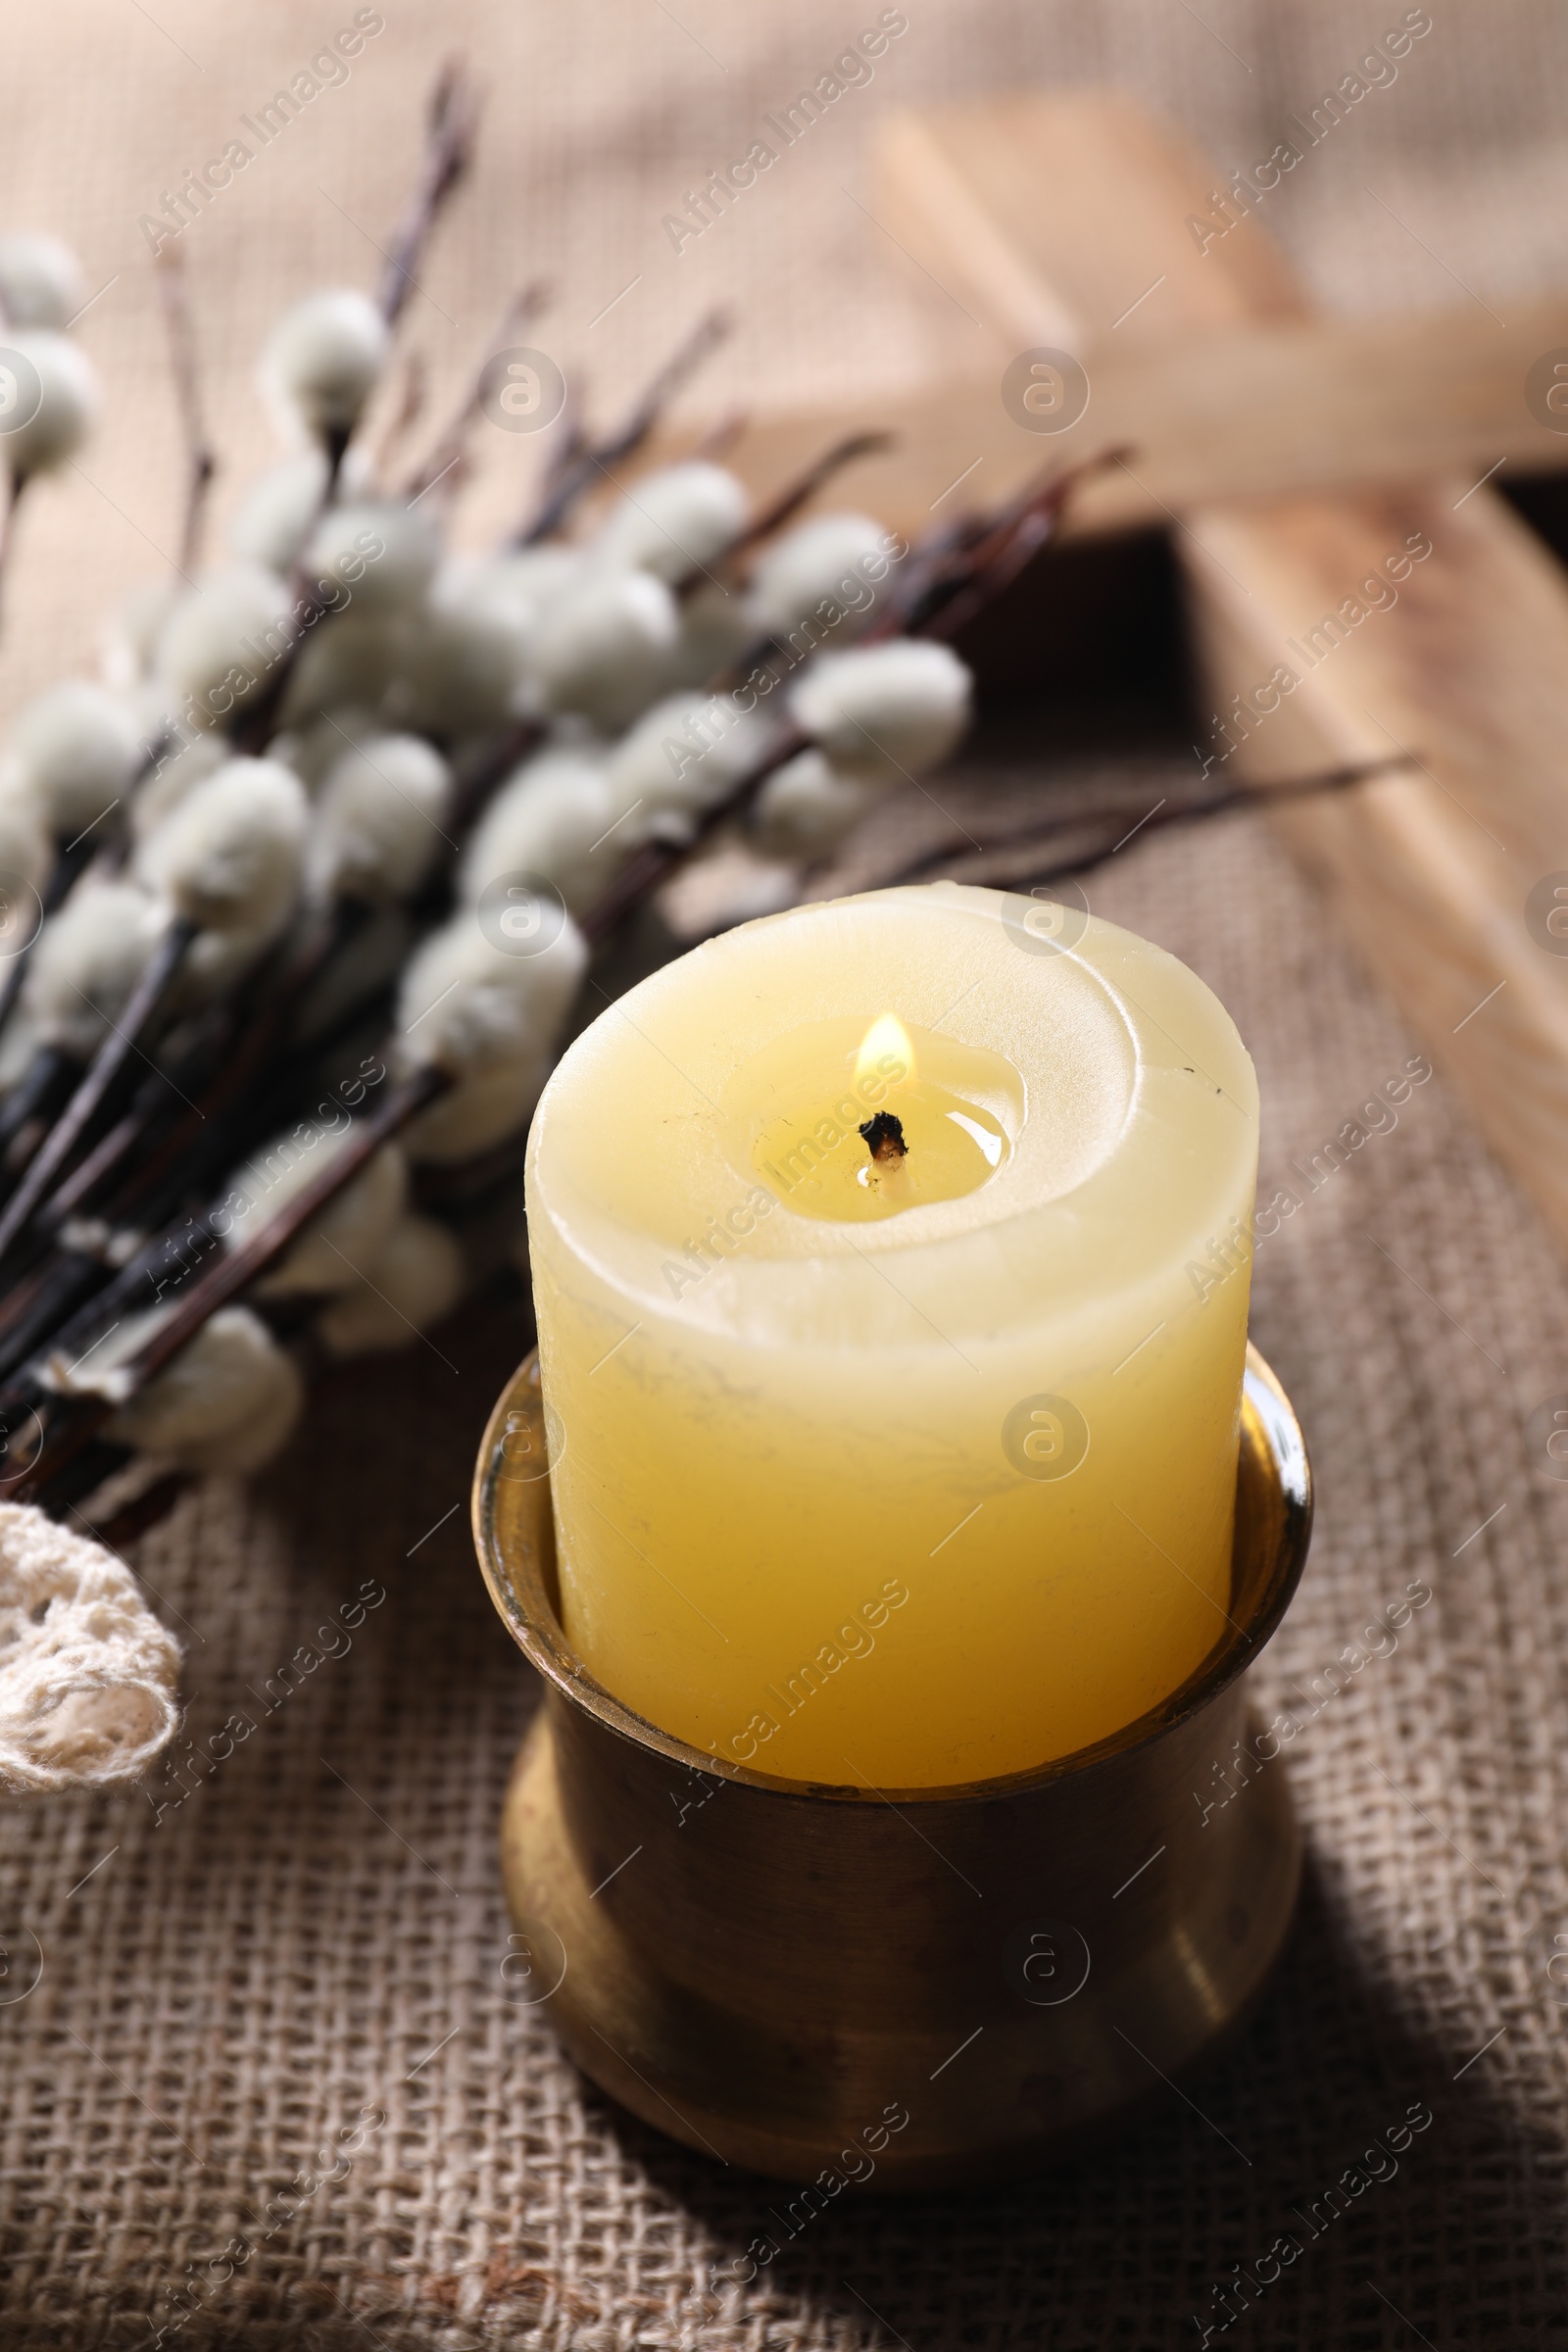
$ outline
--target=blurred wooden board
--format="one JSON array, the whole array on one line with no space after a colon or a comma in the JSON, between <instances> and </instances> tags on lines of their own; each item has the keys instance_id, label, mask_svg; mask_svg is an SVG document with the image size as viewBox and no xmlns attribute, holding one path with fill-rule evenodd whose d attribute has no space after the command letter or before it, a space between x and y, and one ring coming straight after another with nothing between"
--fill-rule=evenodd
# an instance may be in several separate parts
<instances>
[{"instance_id":1,"label":"blurred wooden board","mask_svg":"<svg viewBox=\"0 0 1568 2352\"><path fill-rule=\"evenodd\" d=\"M1465 1094L1487 1136L1568 1243L1568 965L1526 921L1526 902L1540 881L1568 866L1568 576L1479 476L1503 450L1466 443L1462 467L1446 470L1412 402L1407 420L1428 477L1397 465L1394 488L1268 498L1261 489L1269 417L1234 431L1236 469L1168 502L1216 714L1241 708L1247 731L1209 731L1210 780L1278 776L1407 749L1423 770L1279 815L1290 840L1323 878L1349 933L1434 1056ZM970 104L893 122L883 142L876 215L905 247L994 332L999 356L1041 342L1085 355L1093 381L1098 337L1131 333L1148 352L1179 335L1194 364L1248 320L1298 335L1308 304L1287 264L1250 218L1202 253L1186 220L1209 213L1214 172L1176 133L1124 101L1082 93ZM1322 434L1379 405L1353 338L1332 342L1345 375L1321 378ZM1418 538L1433 549L1396 583L1396 602L1356 594ZM1492 386L1524 407L1519 345ZM1283 665L1298 682L1261 714L1269 678ZM1140 446L1154 446L1163 420L1153 395ZM1385 414L1384 443L1398 436L1397 399ZM1359 455L1348 460L1343 481L1366 481ZM1119 330L1108 323L1158 281ZM1558 336L1548 323L1531 359ZM1145 358L1143 383L1162 381Z\"/></svg>"},{"instance_id":2,"label":"blurred wooden board","mask_svg":"<svg viewBox=\"0 0 1568 2352\"><path fill-rule=\"evenodd\" d=\"M858 466L845 488L907 535L925 527L943 505L995 504L1048 466L1072 463L1112 447L1131 445L1129 461L1090 483L1074 504L1066 535L1078 538L1163 525L1188 508L1428 479L1454 470L1471 482L1500 464L1530 475L1568 470L1568 435L1537 422L1522 395L1526 372L1542 352L1568 348L1568 295L1518 306L1502 327L1478 308L1391 319L1299 321L1270 326L1220 324L1146 347L1108 330L1084 345L1092 397L1083 417L1057 434L1034 433L1012 419L1001 399L1002 359L993 372L886 401L748 420L728 460L764 491L791 477L852 422L886 427L897 436L895 448Z\"/></svg>"}]
</instances>

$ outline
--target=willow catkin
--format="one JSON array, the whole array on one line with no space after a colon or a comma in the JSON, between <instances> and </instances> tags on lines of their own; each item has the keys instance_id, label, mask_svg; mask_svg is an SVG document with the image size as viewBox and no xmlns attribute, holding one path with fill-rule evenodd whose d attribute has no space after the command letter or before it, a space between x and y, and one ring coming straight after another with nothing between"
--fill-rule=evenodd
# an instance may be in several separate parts
<instances>
[{"instance_id":1,"label":"willow catkin","mask_svg":"<svg viewBox=\"0 0 1568 2352\"><path fill-rule=\"evenodd\" d=\"M0 440L0 462L8 466L15 481L23 481L62 466L85 441L100 409L100 392L95 372L81 351L63 334L43 327L6 333L7 368L17 386L17 415Z\"/></svg>"},{"instance_id":2,"label":"willow catkin","mask_svg":"<svg viewBox=\"0 0 1568 2352\"><path fill-rule=\"evenodd\" d=\"M363 1280L344 1289L321 1312L315 1327L330 1353L342 1357L394 1350L407 1346L450 1311L463 1293L465 1274L463 1255L455 1237L436 1220L418 1215L404 1215L393 1228L379 1253L366 1269Z\"/></svg>"},{"instance_id":3,"label":"willow catkin","mask_svg":"<svg viewBox=\"0 0 1568 2352\"><path fill-rule=\"evenodd\" d=\"M303 1408L304 1383L293 1361L251 1308L231 1305L219 1309L178 1353L117 1410L105 1426L108 1438L192 1472L247 1474L263 1466L285 1443ZM155 1331L164 1309L140 1320L130 1336L138 1348Z\"/></svg>"},{"instance_id":4,"label":"willow catkin","mask_svg":"<svg viewBox=\"0 0 1568 2352\"><path fill-rule=\"evenodd\" d=\"M348 898L378 906L411 896L451 844L444 828L453 783L447 761L420 736L383 731L344 746L323 779L311 829L306 867L309 886L318 901Z\"/></svg>"},{"instance_id":5,"label":"willow catkin","mask_svg":"<svg viewBox=\"0 0 1568 2352\"><path fill-rule=\"evenodd\" d=\"M60 843L70 842L95 823L127 795L144 756L144 734L137 715L125 698L86 679L66 679L46 689L24 705L15 720L7 742L8 766L17 788L32 797L44 824Z\"/></svg>"},{"instance_id":6,"label":"willow catkin","mask_svg":"<svg viewBox=\"0 0 1568 2352\"><path fill-rule=\"evenodd\" d=\"M605 775L603 753L564 745L543 751L514 770L486 808L465 849L458 871L458 896L463 905L476 906L486 890L506 876L528 875L553 884L575 916L612 880L620 859L631 846L614 823L617 808Z\"/></svg>"},{"instance_id":7,"label":"willow catkin","mask_svg":"<svg viewBox=\"0 0 1568 2352\"><path fill-rule=\"evenodd\" d=\"M82 1062L88 1062L127 1002L168 920L165 908L132 882L96 882L88 877L45 924L32 955L23 986L23 1002L39 1043Z\"/></svg>"},{"instance_id":8,"label":"willow catkin","mask_svg":"<svg viewBox=\"0 0 1568 2352\"><path fill-rule=\"evenodd\" d=\"M748 494L736 475L712 463L695 460L646 473L611 513L591 550L598 563L645 570L674 585L715 564L744 529L750 514Z\"/></svg>"},{"instance_id":9,"label":"willow catkin","mask_svg":"<svg viewBox=\"0 0 1568 2352\"><path fill-rule=\"evenodd\" d=\"M88 296L78 261L70 247L54 236L42 232L13 231L0 235L0 322L9 329L40 328L64 331L82 309Z\"/></svg>"},{"instance_id":10,"label":"willow catkin","mask_svg":"<svg viewBox=\"0 0 1568 2352\"><path fill-rule=\"evenodd\" d=\"M965 664L945 644L913 639L895 639L878 646L820 655L789 694L791 714L838 769L894 779L902 775L915 776L938 763L956 744L969 722L973 679Z\"/></svg>"},{"instance_id":11,"label":"willow catkin","mask_svg":"<svg viewBox=\"0 0 1568 2352\"><path fill-rule=\"evenodd\" d=\"M384 368L390 342L388 326L376 304L357 289L317 291L290 308L274 324L264 346L259 369L262 390L285 435L330 441L353 430Z\"/></svg>"}]
</instances>

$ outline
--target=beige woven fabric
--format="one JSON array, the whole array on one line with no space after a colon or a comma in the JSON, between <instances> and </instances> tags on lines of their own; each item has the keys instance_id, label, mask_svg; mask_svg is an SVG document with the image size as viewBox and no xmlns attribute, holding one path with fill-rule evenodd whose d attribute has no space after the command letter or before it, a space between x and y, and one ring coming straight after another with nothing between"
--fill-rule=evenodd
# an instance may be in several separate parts
<instances>
[{"instance_id":1,"label":"beige woven fabric","mask_svg":"<svg viewBox=\"0 0 1568 2352\"><path fill-rule=\"evenodd\" d=\"M841 2203L729 2306L707 2283L755 2232L771 2191L666 2145L587 2091L513 1983L493 1848L502 1786L533 1694L473 1570L463 1496L487 1404L527 1338L520 1306L476 1313L409 1357L347 1376L254 1494L214 1485L139 1547L137 1564L186 1652L191 1739L223 1754L187 1795L178 1771L147 1792L0 1813L0 2335L9 2347L188 2346L771 2352L1181 2344L1233 2278L1418 2099L1434 2123L1261 2300L1246 2328L1254 2346L1555 2345L1568 2340L1562 2212L1568 2061L1547 1959L1568 1919L1560 1800L1568 1490L1531 1473L1523 1425L1567 1380L1568 1276L1528 1206L1458 1115L1439 1073L1258 1253L1254 1331L1302 1411L1322 1486L1319 1529L1303 1592L1257 1677L1264 1704L1312 1712L1311 1680L1415 1579L1436 1598L1296 1740L1288 1763L1311 1838L1312 1880L1293 1952L1259 2021L1197 2093L1065 2177L969 2200ZM248 372L258 331L287 290L367 273L405 182L417 91L444 46L466 40L482 63L490 113L476 186L433 253L410 323L449 387L516 278L548 261L562 288L552 344L613 386L721 293L743 310L714 390L783 398L895 381L960 357L954 314L863 215L865 136L883 104L1033 78L1118 78L1186 121L1226 164L1254 156L1276 120L1348 70L1380 24L1337 0L1309 9L908 0L909 31L744 208L676 258L659 217L878 13L807 0L775 15L706 0L589 0L556 11L387 4L385 28L187 234L217 424L237 467L266 445ZM172 547L175 457L138 218L353 17L321 0L244 10L185 0L57 0L8 23L0 125L6 214L73 234L104 293L80 332L115 388L101 438L24 520L1 679L5 701L77 658L98 604ZM1274 223L1331 297L1351 305L1460 300L1449 270L1494 302L1554 274L1568 172L1550 144L1568 44L1560 13L1516 0L1482 13L1434 6L1434 32L1292 189ZM1247 820L1124 851L1094 903L1192 960L1232 1006L1257 1058L1266 1107L1264 1178L1319 1149L1416 1050L1273 841ZM521 493L527 450L493 447L464 512L473 533ZM1032 766L968 764L943 798L1016 790Z\"/></svg>"}]
</instances>

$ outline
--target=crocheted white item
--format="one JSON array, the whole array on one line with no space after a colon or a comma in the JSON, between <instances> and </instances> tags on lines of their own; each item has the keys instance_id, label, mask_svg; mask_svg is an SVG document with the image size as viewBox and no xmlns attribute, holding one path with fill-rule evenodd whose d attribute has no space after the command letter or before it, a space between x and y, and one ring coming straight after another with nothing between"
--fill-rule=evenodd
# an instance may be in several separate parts
<instances>
[{"instance_id":1,"label":"crocheted white item","mask_svg":"<svg viewBox=\"0 0 1568 2352\"><path fill-rule=\"evenodd\" d=\"M165 1746L178 1724L179 1646L149 1610L129 1570L104 1547L60 1526L31 1505L0 1504L0 1792L35 1795L123 1783L139 1777Z\"/></svg>"}]
</instances>

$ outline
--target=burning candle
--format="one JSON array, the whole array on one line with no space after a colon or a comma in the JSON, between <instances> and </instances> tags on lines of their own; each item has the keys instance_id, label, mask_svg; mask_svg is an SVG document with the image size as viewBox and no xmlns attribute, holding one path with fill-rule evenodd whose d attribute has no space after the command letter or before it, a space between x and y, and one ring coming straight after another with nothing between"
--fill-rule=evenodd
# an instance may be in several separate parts
<instances>
[{"instance_id":1,"label":"burning candle","mask_svg":"<svg viewBox=\"0 0 1568 2352\"><path fill-rule=\"evenodd\" d=\"M652 1723L720 1756L783 1778L885 1788L950 1785L1031 1769L1118 1731L1183 1683L1226 1630L1258 1115L1253 1070L1228 1014L1195 974L1152 945L1056 905L942 884L811 906L741 927L659 971L601 1016L562 1059L536 1111L528 1171L530 1232L564 1631L590 1673Z\"/></svg>"}]
</instances>

